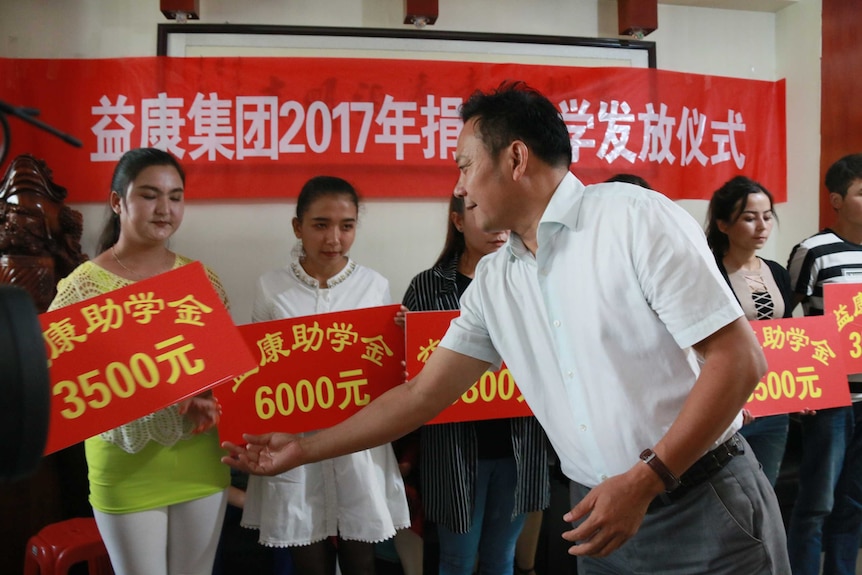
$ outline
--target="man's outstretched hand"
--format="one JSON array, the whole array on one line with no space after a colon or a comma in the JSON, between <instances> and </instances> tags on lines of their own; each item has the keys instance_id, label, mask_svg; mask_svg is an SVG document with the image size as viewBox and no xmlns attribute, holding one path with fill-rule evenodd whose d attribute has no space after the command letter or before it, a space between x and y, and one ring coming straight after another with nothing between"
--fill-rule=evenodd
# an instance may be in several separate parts
<instances>
[{"instance_id":1,"label":"man's outstretched hand","mask_svg":"<svg viewBox=\"0 0 862 575\"><path fill-rule=\"evenodd\" d=\"M261 435L243 435L243 439L247 442L244 446L236 445L230 442L223 442L222 447L228 451L229 455L222 457L221 461L233 468L246 473L257 475L276 475L305 463L301 460L302 451L297 436L285 433L268 433Z\"/></svg>"}]
</instances>

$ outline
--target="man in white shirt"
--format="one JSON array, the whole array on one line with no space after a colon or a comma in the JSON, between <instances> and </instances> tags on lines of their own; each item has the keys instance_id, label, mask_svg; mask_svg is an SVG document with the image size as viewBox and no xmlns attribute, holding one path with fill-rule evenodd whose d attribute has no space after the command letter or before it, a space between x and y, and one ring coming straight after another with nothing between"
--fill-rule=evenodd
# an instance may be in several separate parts
<instances>
[{"instance_id":1,"label":"man in white shirt","mask_svg":"<svg viewBox=\"0 0 862 575\"><path fill-rule=\"evenodd\" d=\"M461 174L455 191L486 231L512 229L509 245L479 262L474 281L462 297L460 314L420 374L373 402L350 420L312 437L298 439L284 433L250 437L247 447L225 445L233 452L224 462L252 473L276 473L301 464L389 441L417 427L453 402L490 366L504 359L534 413L545 429L572 484L573 509L564 517L576 526L562 535L579 558L579 573L707 573L788 574L785 534L774 492L738 434L741 409L766 367L760 347L732 294L718 272L698 224L680 208L660 194L621 182L585 187L569 171L572 151L566 126L554 105L539 93L517 82L487 94L477 92L461 107L462 127L455 158Z\"/></svg>"}]
</instances>

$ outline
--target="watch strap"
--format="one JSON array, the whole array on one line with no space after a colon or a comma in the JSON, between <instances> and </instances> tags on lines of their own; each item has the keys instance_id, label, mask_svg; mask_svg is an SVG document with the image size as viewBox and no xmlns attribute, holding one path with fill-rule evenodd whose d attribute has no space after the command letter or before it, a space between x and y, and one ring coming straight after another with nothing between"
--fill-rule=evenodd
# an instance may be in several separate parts
<instances>
[{"instance_id":1,"label":"watch strap","mask_svg":"<svg viewBox=\"0 0 862 575\"><path fill-rule=\"evenodd\" d=\"M680 480L670 470L652 449L647 448L640 455L640 459L647 465L657 474L664 484L666 492L670 492L680 486Z\"/></svg>"}]
</instances>

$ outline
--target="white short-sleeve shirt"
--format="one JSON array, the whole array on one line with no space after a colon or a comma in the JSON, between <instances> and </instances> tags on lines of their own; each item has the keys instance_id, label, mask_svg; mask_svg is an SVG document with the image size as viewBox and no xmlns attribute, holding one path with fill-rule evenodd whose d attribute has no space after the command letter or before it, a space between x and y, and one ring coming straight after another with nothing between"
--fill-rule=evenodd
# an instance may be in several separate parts
<instances>
[{"instance_id":1,"label":"white short-sleeve shirt","mask_svg":"<svg viewBox=\"0 0 862 575\"><path fill-rule=\"evenodd\" d=\"M546 430L568 477L590 487L635 465L642 450L655 444L674 422L699 373L697 356L690 347L741 316L743 312L717 269L701 228L686 212L663 195L634 185L615 183L584 187L572 174L565 175L539 223L538 250L535 259L514 233L506 247L480 260L474 280L461 300L461 316L454 321L440 345L495 364L504 359L530 406ZM725 440L742 425L740 415L717 441Z\"/></svg>"}]
</instances>

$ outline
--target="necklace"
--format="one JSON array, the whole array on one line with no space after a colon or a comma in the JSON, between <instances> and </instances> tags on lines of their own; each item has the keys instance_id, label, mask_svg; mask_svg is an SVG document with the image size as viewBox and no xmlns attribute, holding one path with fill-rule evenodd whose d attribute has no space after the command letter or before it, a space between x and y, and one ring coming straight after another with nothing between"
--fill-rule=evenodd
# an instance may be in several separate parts
<instances>
[{"instance_id":1,"label":"necklace","mask_svg":"<svg viewBox=\"0 0 862 575\"><path fill-rule=\"evenodd\" d=\"M111 248L111 252L114 259L121 268L130 274L135 278L139 280L146 279L142 275L132 270L125 265L123 263L118 256L115 250L115 244Z\"/></svg>"}]
</instances>

